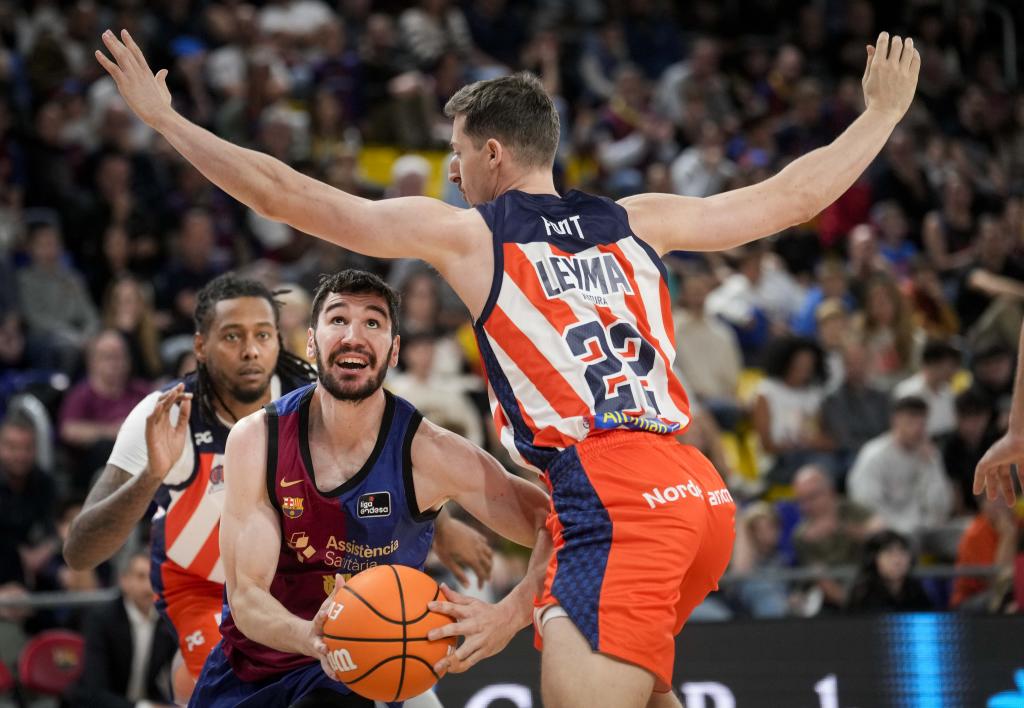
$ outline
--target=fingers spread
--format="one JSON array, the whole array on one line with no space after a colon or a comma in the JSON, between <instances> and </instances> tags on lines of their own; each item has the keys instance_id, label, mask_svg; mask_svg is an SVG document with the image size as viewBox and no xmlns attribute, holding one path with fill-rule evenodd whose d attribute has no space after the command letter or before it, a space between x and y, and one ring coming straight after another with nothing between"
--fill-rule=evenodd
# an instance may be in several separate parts
<instances>
[{"instance_id":1,"label":"fingers spread","mask_svg":"<svg viewBox=\"0 0 1024 708\"><path fill-rule=\"evenodd\" d=\"M468 610L464 605L438 601L433 601L428 603L428 607L431 611L450 616L459 619L465 618L468 614Z\"/></svg>"},{"instance_id":2,"label":"fingers spread","mask_svg":"<svg viewBox=\"0 0 1024 708\"><path fill-rule=\"evenodd\" d=\"M112 61L100 50L96 50L95 55L98 62L111 76L118 83L123 77L123 73L118 65Z\"/></svg>"}]
</instances>

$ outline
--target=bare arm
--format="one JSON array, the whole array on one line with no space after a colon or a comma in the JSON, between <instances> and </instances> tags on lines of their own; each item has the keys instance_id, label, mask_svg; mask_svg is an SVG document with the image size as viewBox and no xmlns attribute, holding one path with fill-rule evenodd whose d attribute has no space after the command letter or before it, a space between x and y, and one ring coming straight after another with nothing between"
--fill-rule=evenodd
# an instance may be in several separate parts
<instances>
[{"instance_id":1,"label":"bare arm","mask_svg":"<svg viewBox=\"0 0 1024 708\"><path fill-rule=\"evenodd\" d=\"M172 146L214 184L264 217L290 224L294 228L370 256L386 258L411 257L423 259L445 273L451 259L463 258L476 242L464 216L466 211L426 197L399 198L374 202L344 192L302 174L268 155L236 146L195 125L173 110L164 69L154 76L143 55L126 30L121 32L121 42L108 30L102 38L114 61L97 51L96 58L113 78L126 102L141 119L164 136Z\"/></svg>"},{"instance_id":2,"label":"bare arm","mask_svg":"<svg viewBox=\"0 0 1024 708\"><path fill-rule=\"evenodd\" d=\"M829 145L813 151L791 163L776 175L758 184L702 199L660 194L643 194L621 200L620 204L626 208L634 231L660 253L676 250L713 251L730 249L807 221L842 195L863 172L881 150L912 101L920 66L920 56L908 38L906 45L900 37L894 37L890 46L888 34L883 32L878 38L877 47L869 47L863 85L867 109L846 130Z\"/></svg>"},{"instance_id":3,"label":"bare arm","mask_svg":"<svg viewBox=\"0 0 1024 708\"><path fill-rule=\"evenodd\" d=\"M64 549L65 560L73 570L84 570L94 568L118 551L143 516L165 477L182 454L191 407L191 394L185 393L182 384L160 395L153 410L147 418L145 431L148 460L146 469L136 476L114 465L108 464L86 499L82 511L71 523ZM177 421L171 424L171 410L176 405L180 406Z\"/></svg>"},{"instance_id":4,"label":"bare arm","mask_svg":"<svg viewBox=\"0 0 1024 708\"><path fill-rule=\"evenodd\" d=\"M267 438L265 413L261 411L245 418L234 426L228 438L224 457L225 505L220 524L220 547L225 573L227 597L234 621L247 638L280 651L320 658L327 652L313 622L295 616L270 594L270 587L277 568L281 538L280 525L267 494L265 479Z\"/></svg>"},{"instance_id":5,"label":"bare arm","mask_svg":"<svg viewBox=\"0 0 1024 708\"><path fill-rule=\"evenodd\" d=\"M967 285L971 288L992 297L1006 296L1024 300L1024 284L1018 280L993 273L987 270L978 268L973 270L968 276Z\"/></svg>"},{"instance_id":6,"label":"bare arm","mask_svg":"<svg viewBox=\"0 0 1024 708\"><path fill-rule=\"evenodd\" d=\"M149 474L149 470L140 475L134 476L116 466L108 464L86 498L82 511L71 523L64 547L63 554L68 566L75 570L86 570L94 568L111 557L119 550L147 510L162 482L162 476Z\"/></svg>"},{"instance_id":7,"label":"bare arm","mask_svg":"<svg viewBox=\"0 0 1024 708\"><path fill-rule=\"evenodd\" d=\"M1012 473L1012 466L1016 465L1018 486L1024 487L1024 353L1024 325L1022 325L1019 342L1017 367L1007 432L989 448L976 467L973 490L975 494L987 493L989 499L994 500L1001 495L1011 507L1016 501L1016 493Z\"/></svg>"},{"instance_id":8,"label":"bare arm","mask_svg":"<svg viewBox=\"0 0 1024 708\"><path fill-rule=\"evenodd\" d=\"M454 616L458 621L432 632L430 639L459 635L467 637L455 654L439 663L438 670L461 672L505 647L514 634L531 622L534 597L540 592L553 545L545 525L549 506L547 494L538 486L509 473L491 456L460 437L425 420L412 446L416 492L422 508L435 506L449 497L490 528L516 543L533 548L527 575L508 595L494 606L444 588L445 602L432 603L431 609Z\"/></svg>"}]
</instances>

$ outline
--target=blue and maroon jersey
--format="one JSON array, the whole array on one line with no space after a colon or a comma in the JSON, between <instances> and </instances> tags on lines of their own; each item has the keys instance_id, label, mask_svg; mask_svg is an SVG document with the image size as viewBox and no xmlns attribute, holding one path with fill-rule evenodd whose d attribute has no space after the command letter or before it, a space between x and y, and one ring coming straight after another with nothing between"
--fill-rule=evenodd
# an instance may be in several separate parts
<instances>
[{"instance_id":1,"label":"blue and maroon jersey","mask_svg":"<svg viewBox=\"0 0 1024 708\"><path fill-rule=\"evenodd\" d=\"M343 484L326 492L318 489L309 446L309 409L315 383L299 389L266 406L268 437L266 481L269 499L279 515L282 537L277 570L269 591L292 614L310 620L334 588L335 573L347 576L380 564L400 564L422 569L432 544L434 512L421 513L416 500L412 477L411 446L422 417L410 403L387 392L385 409L375 447L361 469ZM314 662L310 657L280 652L248 639L237 629L226 602L222 624L223 648L236 674L245 681L259 681Z\"/></svg>"}]
</instances>

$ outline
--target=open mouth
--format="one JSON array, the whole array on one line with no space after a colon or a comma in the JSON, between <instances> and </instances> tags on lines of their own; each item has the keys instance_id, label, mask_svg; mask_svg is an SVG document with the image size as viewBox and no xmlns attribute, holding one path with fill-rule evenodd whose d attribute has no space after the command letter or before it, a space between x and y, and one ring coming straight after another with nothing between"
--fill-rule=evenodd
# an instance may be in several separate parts
<instances>
[{"instance_id":1,"label":"open mouth","mask_svg":"<svg viewBox=\"0 0 1024 708\"><path fill-rule=\"evenodd\" d=\"M360 358L352 357L341 357L336 360L336 365L343 369L355 371L367 368L368 364L366 361Z\"/></svg>"}]
</instances>

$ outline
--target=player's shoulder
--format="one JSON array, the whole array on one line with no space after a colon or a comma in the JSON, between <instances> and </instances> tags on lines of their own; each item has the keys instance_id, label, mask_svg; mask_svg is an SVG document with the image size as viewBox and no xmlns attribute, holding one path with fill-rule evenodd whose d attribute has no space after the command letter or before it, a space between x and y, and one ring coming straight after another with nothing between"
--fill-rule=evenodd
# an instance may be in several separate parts
<instances>
[{"instance_id":1,"label":"player's shoulder","mask_svg":"<svg viewBox=\"0 0 1024 708\"><path fill-rule=\"evenodd\" d=\"M423 417L412 439L411 450L412 463L416 467L421 468L439 464L443 465L451 459L453 455L471 445L469 441Z\"/></svg>"},{"instance_id":2,"label":"player's shoulder","mask_svg":"<svg viewBox=\"0 0 1024 708\"><path fill-rule=\"evenodd\" d=\"M262 408L257 411L245 416L239 420L233 425L229 434L229 439L242 442L250 443L266 437L267 423L267 412L265 408Z\"/></svg>"}]
</instances>

